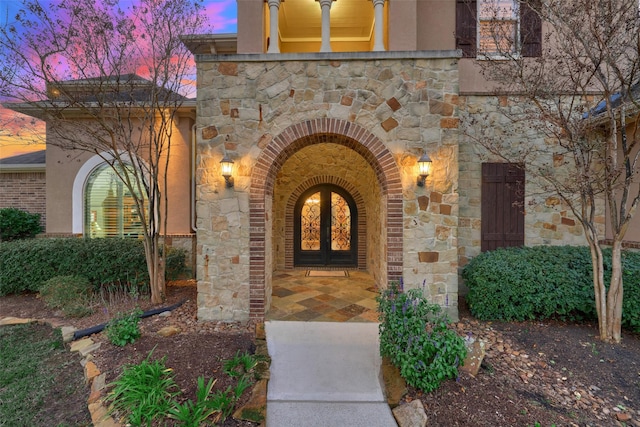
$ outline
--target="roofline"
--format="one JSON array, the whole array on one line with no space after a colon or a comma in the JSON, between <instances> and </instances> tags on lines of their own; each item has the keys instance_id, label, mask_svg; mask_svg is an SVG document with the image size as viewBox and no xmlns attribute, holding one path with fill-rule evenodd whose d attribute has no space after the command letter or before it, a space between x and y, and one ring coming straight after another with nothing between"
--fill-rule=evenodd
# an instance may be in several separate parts
<instances>
[{"instance_id":1,"label":"roofline","mask_svg":"<svg viewBox=\"0 0 640 427\"><path fill-rule=\"evenodd\" d=\"M46 172L46 164L5 164L7 165L0 164L0 173L9 173L32 172Z\"/></svg>"},{"instance_id":2,"label":"roofline","mask_svg":"<svg viewBox=\"0 0 640 427\"><path fill-rule=\"evenodd\" d=\"M2 106L13 111L46 121L46 110L58 108L63 109L67 112L73 114L83 113L84 108L90 108L94 105L98 107L98 103L85 103L83 108L79 107L69 107L65 108L65 103L58 101L53 101L48 100L44 101L27 102L15 103L1 103ZM188 110L196 108L198 102L194 99L188 99L182 101L180 106L177 107L178 113L189 113ZM115 107L101 107L104 108L117 108Z\"/></svg>"}]
</instances>

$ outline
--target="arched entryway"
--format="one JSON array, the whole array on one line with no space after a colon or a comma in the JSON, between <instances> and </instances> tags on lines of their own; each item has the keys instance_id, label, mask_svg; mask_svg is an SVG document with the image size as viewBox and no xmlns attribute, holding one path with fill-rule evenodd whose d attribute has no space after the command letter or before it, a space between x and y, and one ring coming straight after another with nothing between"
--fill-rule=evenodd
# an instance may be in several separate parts
<instances>
[{"instance_id":1,"label":"arched entryway","mask_svg":"<svg viewBox=\"0 0 640 427\"><path fill-rule=\"evenodd\" d=\"M335 267L339 266L352 267L357 267L357 209L353 197L344 189L338 186L329 184L321 184L311 188L301 195L296 202L294 210L294 267Z\"/></svg>"},{"instance_id":2,"label":"arched entryway","mask_svg":"<svg viewBox=\"0 0 640 427\"><path fill-rule=\"evenodd\" d=\"M278 248L288 246L279 244L287 239L278 235L279 230L286 230L284 208L294 191L275 191L277 185L285 185L279 180L299 188L306 182L316 179L321 184L340 179L339 164L333 169L325 164L326 177L310 176L300 177L291 175L283 179L281 175L286 162L310 147L325 147L330 150L342 149L355 154L367 166L372 182L362 183L375 189L376 197L368 196L369 201L375 200L376 205L370 205L366 210L370 216L364 223L370 227L369 233L380 241L368 249L372 267L379 283L384 285L389 280L398 280L402 273L403 256L402 191L399 172L394 158L381 141L374 135L359 125L336 119L319 119L304 122L291 126L271 140L264 148L252 171L250 201L250 317L260 319L264 317L265 310L270 304L273 267L284 261L286 254L281 256ZM354 199L356 211L360 212L354 192L348 190ZM332 158L339 157L330 155L324 158L330 163ZM372 226L371 218L375 220L376 227Z\"/></svg>"}]
</instances>

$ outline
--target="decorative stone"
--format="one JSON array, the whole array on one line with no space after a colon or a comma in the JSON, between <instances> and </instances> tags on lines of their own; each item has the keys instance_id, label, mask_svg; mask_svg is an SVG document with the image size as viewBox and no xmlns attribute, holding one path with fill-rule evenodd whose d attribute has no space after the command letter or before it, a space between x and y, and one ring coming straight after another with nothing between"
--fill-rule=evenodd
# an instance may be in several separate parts
<instances>
[{"instance_id":1,"label":"decorative stone","mask_svg":"<svg viewBox=\"0 0 640 427\"><path fill-rule=\"evenodd\" d=\"M425 196L419 196L418 199L419 209L422 211L426 211L428 207L429 203L429 197Z\"/></svg>"},{"instance_id":2,"label":"decorative stone","mask_svg":"<svg viewBox=\"0 0 640 427\"><path fill-rule=\"evenodd\" d=\"M106 384L106 375L107 374L103 373L94 378L91 386L91 390L92 392L99 391L103 390L105 388Z\"/></svg>"},{"instance_id":3,"label":"decorative stone","mask_svg":"<svg viewBox=\"0 0 640 427\"><path fill-rule=\"evenodd\" d=\"M256 340L266 340L266 333L264 321L256 324L255 329L255 336Z\"/></svg>"},{"instance_id":4,"label":"decorative stone","mask_svg":"<svg viewBox=\"0 0 640 427\"><path fill-rule=\"evenodd\" d=\"M64 343L68 343L72 341L73 339L74 334L77 330L77 328L70 326L64 326L62 327L61 328L61 332L63 337L63 341Z\"/></svg>"},{"instance_id":5,"label":"decorative stone","mask_svg":"<svg viewBox=\"0 0 640 427\"><path fill-rule=\"evenodd\" d=\"M406 381L402 377L398 368L391 363L389 359L385 357L382 361L382 366L381 366L384 384L384 390L388 404L392 409L398 406L400 401L408 392Z\"/></svg>"},{"instance_id":6,"label":"decorative stone","mask_svg":"<svg viewBox=\"0 0 640 427\"><path fill-rule=\"evenodd\" d=\"M167 326L162 328L156 333L159 335L165 337L170 337L179 334L181 331L181 329L175 326Z\"/></svg>"},{"instance_id":7,"label":"decorative stone","mask_svg":"<svg viewBox=\"0 0 640 427\"><path fill-rule=\"evenodd\" d=\"M100 371L97 367L94 362L90 361L85 364L84 370L85 378L85 379L87 383L88 383L93 379L99 375L100 375Z\"/></svg>"},{"instance_id":8,"label":"decorative stone","mask_svg":"<svg viewBox=\"0 0 640 427\"><path fill-rule=\"evenodd\" d=\"M413 400L412 402L398 407L392 410L394 416L399 427L426 427L428 419L422 403L420 400Z\"/></svg>"},{"instance_id":9,"label":"decorative stone","mask_svg":"<svg viewBox=\"0 0 640 427\"><path fill-rule=\"evenodd\" d=\"M227 62L223 62L218 65L218 70L221 74L229 76L237 76L238 74L238 64L236 63Z\"/></svg>"},{"instance_id":10,"label":"decorative stone","mask_svg":"<svg viewBox=\"0 0 640 427\"><path fill-rule=\"evenodd\" d=\"M101 344L99 341L98 343L94 343L88 346L82 348L78 351L81 356L84 357L88 356L88 355L94 351L95 351L100 348Z\"/></svg>"},{"instance_id":11,"label":"decorative stone","mask_svg":"<svg viewBox=\"0 0 640 427\"><path fill-rule=\"evenodd\" d=\"M418 252L419 262L426 263L433 263L438 262L439 257L439 253L437 252Z\"/></svg>"},{"instance_id":12,"label":"decorative stone","mask_svg":"<svg viewBox=\"0 0 640 427\"><path fill-rule=\"evenodd\" d=\"M260 423L265 420L266 416L267 394L267 380L258 380L252 391L251 396L246 404L240 408L233 414L233 418L237 420L245 420Z\"/></svg>"},{"instance_id":13,"label":"decorative stone","mask_svg":"<svg viewBox=\"0 0 640 427\"><path fill-rule=\"evenodd\" d=\"M478 374L480 367L485 355L485 344L483 341L475 340L467 344L467 355L462 366L458 367L460 371L465 372L474 377Z\"/></svg>"},{"instance_id":14,"label":"decorative stone","mask_svg":"<svg viewBox=\"0 0 640 427\"><path fill-rule=\"evenodd\" d=\"M77 351L79 352L80 350L90 346L94 344L93 340L89 338L85 338L80 340L79 340L72 343L71 346L70 351L72 352Z\"/></svg>"},{"instance_id":15,"label":"decorative stone","mask_svg":"<svg viewBox=\"0 0 640 427\"><path fill-rule=\"evenodd\" d=\"M397 127L398 126L398 122L393 118L388 118L388 119L381 123L382 128L386 131L388 132Z\"/></svg>"},{"instance_id":16,"label":"decorative stone","mask_svg":"<svg viewBox=\"0 0 640 427\"><path fill-rule=\"evenodd\" d=\"M35 319L25 319L13 317L4 317L6 318L0 319L0 326L5 326L23 324L30 323Z\"/></svg>"},{"instance_id":17,"label":"decorative stone","mask_svg":"<svg viewBox=\"0 0 640 427\"><path fill-rule=\"evenodd\" d=\"M394 111L396 111L400 109L401 107L401 105L395 97L388 100L387 101L388 106Z\"/></svg>"},{"instance_id":18,"label":"decorative stone","mask_svg":"<svg viewBox=\"0 0 640 427\"><path fill-rule=\"evenodd\" d=\"M202 129L202 138L206 140L214 138L218 135L218 131L216 127L217 126L209 126Z\"/></svg>"}]
</instances>

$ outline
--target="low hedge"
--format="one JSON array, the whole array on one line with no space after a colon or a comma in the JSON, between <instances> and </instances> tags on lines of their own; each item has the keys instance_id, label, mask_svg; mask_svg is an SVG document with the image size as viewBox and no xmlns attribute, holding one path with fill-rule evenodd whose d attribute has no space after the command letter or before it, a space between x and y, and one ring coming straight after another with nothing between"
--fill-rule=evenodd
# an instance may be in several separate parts
<instances>
[{"instance_id":1,"label":"low hedge","mask_svg":"<svg viewBox=\"0 0 640 427\"><path fill-rule=\"evenodd\" d=\"M525 320L554 318L575 320L596 318L595 302L590 251L588 247L562 246L536 246L538 247L505 248L483 253L472 260L464 269L462 275L469 290L466 299L472 314L479 319L488 320L521 321ZM624 288L623 311L623 327L640 332L640 253L623 252L623 274ZM609 280L611 272L611 250L605 250L605 283Z\"/></svg>"},{"instance_id":2,"label":"low hedge","mask_svg":"<svg viewBox=\"0 0 640 427\"><path fill-rule=\"evenodd\" d=\"M87 278L96 290L102 285L127 283L138 286L149 282L144 252L143 241L136 239L116 238L94 239L64 238L48 238L45 239L21 240L3 243L0 252L0 295L4 295L29 291L38 291L47 280L57 276L77 275ZM172 249L167 252L166 269L166 276L170 278L177 277L184 268L185 254L184 250Z\"/></svg>"},{"instance_id":3,"label":"low hedge","mask_svg":"<svg viewBox=\"0 0 640 427\"><path fill-rule=\"evenodd\" d=\"M37 234L41 232L42 228L40 224L41 216L39 213L31 213L15 208L0 208L0 241L10 241L20 239L32 238Z\"/></svg>"}]
</instances>

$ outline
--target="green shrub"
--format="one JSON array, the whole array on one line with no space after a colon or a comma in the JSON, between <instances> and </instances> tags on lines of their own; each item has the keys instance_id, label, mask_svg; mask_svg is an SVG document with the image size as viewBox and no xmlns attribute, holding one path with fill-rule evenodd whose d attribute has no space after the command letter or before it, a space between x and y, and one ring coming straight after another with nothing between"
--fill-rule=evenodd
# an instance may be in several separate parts
<instances>
[{"instance_id":1,"label":"green shrub","mask_svg":"<svg viewBox=\"0 0 640 427\"><path fill-rule=\"evenodd\" d=\"M382 356L388 357L393 364L398 367L402 376L408 384L426 392L434 391L444 379L457 377L459 366L467 355L464 340L448 327L448 321L438 305L431 304L424 298L422 289L413 289L403 293L397 283L391 283L390 287L382 292L378 299L378 307L380 322L380 351Z\"/></svg>"},{"instance_id":2,"label":"green shrub","mask_svg":"<svg viewBox=\"0 0 640 427\"><path fill-rule=\"evenodd\" d=\"M554 318L575 320L596 318L595 302L592 277L592 268L589 247L561 246L536 246L538 247L505 248L483 253L472 260L464 269L462 275L469 290L466 297L471 313L476 317L483 320L521 321L525 320ZM640 253L623 252L623 263L624 296L623 303L623 327L640 332ZM611 272L611 250L605 250L605 283L608 284Z\"/></svg>"},{"instance_id":3,"label":"green shrub","mask_svg":"<svg viewBox=\"0 0 640 427\"><path fill-rule=\"evenodd\" d=\"M123 238L85 239L72 238L53 238L47 239L21 240L3 243L0 253L0 295L4 295L29 291L38 291L47 280L56 276L79 275L87 278L96 290L103 285L126 284L136 287L147 288L149 279L144 252L143 242L137 239ZM167 256L166 276L178 275L184 267L184 250L169 250Z\"/></svg>"},{"instance_id":4,"label":"green shrub","mask_svg":"<svg viewBox=\"0 0 640 427\"><path fill-rule=\"evenodd\" d=\"M56 309L61 309L66 317L81 317L86 316L92 313L91 306L91 300L92 288L90 283L85 277L71 275L69 276L57 276L50 279L44 283L40 290L41 297L47 306Z\"/></svg>"},{"instance_id":5,"label":"green shrub","mask_svg":"<svg viewBox=\"0 0 640 427\"><path fill-rule=\"evenodd\" d=\"M19 239L31 238L42 231L42 228L40 222L41 215L37 213L33 214L14 208L0 208L0 241L9 241Z\"/></svg>"},{"instance_id":6,"label":"green shrub","mask_svg":"<svg viewBox=\"0 0 640 427\"><path fill-rule=\"evenodd\" d=\"M141 335L138 323L142 314L141 309L137 309L128 313L120 314L108 323L105 330L107 337L111 343L117 346L123 347L128 344L135 342Z\"/></svg>"},{"instance_id":7,"label":"green shrub","mask_svg":"<svg viewBox=\"0 0 640 427\"><path fill-rule=\"evenodd\" d=\"M166 252L165 263L165 272L166 280L174 280L178 278L185 272L186 252L184 249L170 247Z\"/></svg>"}]
</instances>

